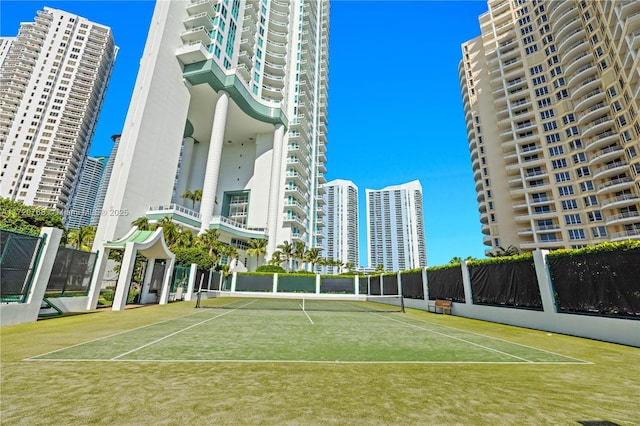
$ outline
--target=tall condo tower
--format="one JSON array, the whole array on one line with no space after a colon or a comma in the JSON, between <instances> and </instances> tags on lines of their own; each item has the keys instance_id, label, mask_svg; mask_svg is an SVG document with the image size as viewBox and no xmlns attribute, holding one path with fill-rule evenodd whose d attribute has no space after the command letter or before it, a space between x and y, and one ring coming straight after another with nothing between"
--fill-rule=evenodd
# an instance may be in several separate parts
<instances>
[{"instance_id":1,"label":"tall condo tower","mask_svg":"<svg viewBox=\"0 0 640 426\"><path fill-rule=\"evenodd\" d=\"M340 260L344 264L349 263L354 267L359 267L359 255L358 232L359 225L358 214L358 188L352 181L337 179L324 184L325 192L326 221L323 249L321 256L328 259ZM339 273L339 268L330 266L326 273Z\"/></svg>"},{"instance_id":2,"label":"tall condo tower","mask_svg":"<svg viewBox=\"0 0 640 426\"><path fill-rule=\"evenodd\" d=\"M104 216L98 227L95 243L121 237L130 229L132 220L144 216L153 221L169 216L175 223L201 234L213 229L219 232L221 240L243 250L251 238L268 238L267 257L284 241L305 243L306 248L321 247L322 225L322 195L325 171L329 17L329 1L243 0L157 1L104 205L104 210L117 210L129 216ZM202 198L196 203L182 197L185 191L202 191Z\"/></svg>"},{"instance_id":3,"label":"tall condo tower","mask_svg":"<svg viewBox=\"0 0 640 426\"><path fill-rule=\"evenodd\" d=\"M67 218L66 227L70 229L76 229L81 227L90 225L93 217L100 217L100 209L96 209L96 201L98 193L104 173L105 166L107 159L104 157L92 158L94 157L87 157L80 173L79 180L70 208L66 210L66 214Z\"/></svg>"},{"instance_id":4,"label":"tall condo tower","mask_svg":"<svg viewBox=\"0 0 640 426\"><path fill-rule=\"evenodd\" d=\"M38 11L34 22L21 23L18 35L13 40L2 62L0 86L0 196L32 205L59 210L66 225L69 217L63 213L71 205L78 183L78 176L86 158L117 53L110 28L66 12L45 7L43 11Z\"/></svg>"},{"instance_id":5,"label":"tall condo tower","mask_svg":"<svg viewBox=\"0 0 640 426\"><path fill-rule=\"evenodd\" d=\"M487 13L480 16L481 36L463 44L459 72L471 157L484 240L488 252L500 247L514 246L524 251L539 249L575 248L602 242L640 238L640 2L632 0L602 1L575 0L519 1L489 0Z\"/></svg>"},{"instance_id":6,"label":"tall condo tower","mask_svg":"<svg viewBox=\"0 0 640 426\"><path fill-rule=\"evenodd\" d=\"M368 260L370 269L383 264L385 271L395 271L426 267L426 249L424 228L422 188L420 182L416 180L405 184L387 187L380 190L366 189L366 199L368 243Z\"/></svg>"},{"instance_id":7,"label":"tall condo tower","mask_svg":"<svg viewBox=\"0 0 640 426\"><path fill-rule=\"evenodd\" d=\"M116 155L118 150L120 139L120 134L111 135L111 139L114 143L113 147L104 167L98 190L96 196L94 206L94 213L91 218L90 225L93 226L97 226L103 213L108 215L108 212L103 209L104 201L111 176Z\"/></svg>"}]
</instances>

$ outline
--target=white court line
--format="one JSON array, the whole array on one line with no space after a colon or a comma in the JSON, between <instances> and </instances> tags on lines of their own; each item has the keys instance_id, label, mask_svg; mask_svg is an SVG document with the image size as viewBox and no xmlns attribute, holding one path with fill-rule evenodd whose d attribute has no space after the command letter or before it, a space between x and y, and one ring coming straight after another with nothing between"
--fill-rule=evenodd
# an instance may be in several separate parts
<instances>
[{"instance_id":1,"label":"white court line","mask_svg":"<svg viewBox=\"0 0 640 426\"><path fill-rule=\"evenodd\" d=\"M422 319L410 318L413 320L440 327L465 333L476 335L481 337L495 340L526 348L573 360L580 363L589 364L593 364L592 362L565 355L531 346L519 343L496 337L486 335L475 332L444 325L433 323ZM416 326L425 330L444 335L445 336L455 338L455 337L429 329ZM399 320L399 319L389 318L407 325L413 325ZM540 363L541 362L529 361L530 362Z\"/></svg>"},{"instance_id":2,"label":"white court line","mask_svg":"<svg viewBox=\"0 0 640 426\"><path fill-rule=\"evenodd\" d=\"M499 353L511 357L522 360L528 363L533 363L533 361L492 348L460 338L443 333L424 327L404 322L394 318L388 317L389 320L398 322L407 326L417 328L423 330L449 338L463 342L471 345L476 346L489 351ZM384 317L383 315L378 314L376 315Z\"/></svg>"},{"instance_id":3,"label":"white court line","mask_svg":"<svg viewBox=\"0 0 640 426\"><path fill-rule=\"evenodd\" d=\"M178 360L166 359L51 359L45 358L43 359L27 359L24 361L41 362L118 362L141 363L257 363L306 364L355 364L366 365L387 364L391 365L396 364L463 364L472 365L476 364L487 365L516 365L520 366L531 365L582 365L586 363L577 362L545 361L525 363L517 361L343 361L337 360L333 361L329 360L280 360L248 359L188 360L182 359Z\"/></svg>"},{"instance_id":4,"label":"white court line","mask_svg":"<svg viewBox=\"0 0 640 426\"><path fill-rule=\"evenodd\" d=\"M314 323L307 312L302 306L301 304L300 306L301 308L303 313L304 313L312 325L314 325Z\"/></svg>"},{"instance_id":5,"label":"white court line","mask_svg":"<svg viewBox=\"0 0 640 426\"><path fill-rule=\"evenodd\" d=\"M122 357L150 346L182 332L205 323L223 316L233 312L241 308L249 305L257 301L255 300L240 306L239 307L222 313L213 317L191 325L187 327L167 335L134 349L130 350L112 358L109 360L116 360Z\"/></svg>"},{"instance_id":6,"label":"white court line","mask_svg":"<svg viewBox=\"0 0 640 426\"><path fill-rule=\"evenodd\" d=\"M187 317L198 314L203 312L196 312L188 314L168 319L145 325L134 328L127 330L122 331L112 334L65 347L24 359L25 360L33 360L36 358L45 356L51 354L69 349L83 345L103 340L133 331L139 330L148 327Z\"/></svg>"}]
</instances>

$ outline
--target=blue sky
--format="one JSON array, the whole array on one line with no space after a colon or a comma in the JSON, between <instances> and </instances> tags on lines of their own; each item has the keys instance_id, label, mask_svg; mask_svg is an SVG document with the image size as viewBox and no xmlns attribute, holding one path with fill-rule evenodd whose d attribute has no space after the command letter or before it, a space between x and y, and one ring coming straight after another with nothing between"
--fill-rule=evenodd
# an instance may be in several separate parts
<instances>
[{"instance_id":1,"label":"blue sky","mask_svg":"<svg viewBox=\"0 0 640 426\"><path fill-rule=\"evenodd\" d=\"M378 189L419 179L423 188L427 257L429 266L445 264L455 256L483 258L484 252L469 152L457 71L461 43L479 35L478 16L486 11L486 1L340 1L332 1L330 21L327 179L349 179L360 188L360 264L366 265L365 189ZM59 1L1 0L0 5L0 36L16 36L20 22L30 22L44 6L61 9L111 27L119 52L90 152L92 156L108 155L111 149L110 136L121 132L130 100L154 5L154 1Z\"/></svg>"}]
</instances>

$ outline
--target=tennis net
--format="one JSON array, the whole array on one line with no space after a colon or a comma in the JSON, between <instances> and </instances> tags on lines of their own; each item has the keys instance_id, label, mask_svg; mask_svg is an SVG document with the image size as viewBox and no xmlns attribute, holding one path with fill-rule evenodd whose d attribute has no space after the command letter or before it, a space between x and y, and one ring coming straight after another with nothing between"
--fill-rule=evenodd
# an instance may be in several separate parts
<instances>
[{"instance_id":1,"label":"tennis net","mask_svg":"<svg viewBox=\"0 0 640 426\"><path fill-rule=\"evenodd\" d=\"M339 294L288 294L252 292L237 292L233 293L207 290L201 290L197 296L196 308L237 309L266 310L292 310L315 311L358 312L404 312L404 301L402 295L361 295Z\"/></svg>"}]
</instances>

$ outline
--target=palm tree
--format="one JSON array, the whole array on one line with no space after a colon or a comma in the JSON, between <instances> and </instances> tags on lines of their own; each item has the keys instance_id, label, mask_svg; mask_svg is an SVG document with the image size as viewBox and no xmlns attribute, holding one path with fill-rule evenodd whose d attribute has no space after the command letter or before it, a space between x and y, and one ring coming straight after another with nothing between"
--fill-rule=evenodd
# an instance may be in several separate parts
<instances>
[{"instance_id":1,"label":"palm tree","mask_svg":"<svg viewBox=\"0 0 640 426\"><path fill-rule=\"evenodd\" d=\"M382 264L378 264L375 269L375 272L382 273L384 272L384 265Z\"/></svg>"},{"instance_id":2,"label":"palm tree","mask_svg":"<svg viewBox=\"0 0 640 426\"><path fill-rule=\"evenodd\" d=\"M274 251L271 256L271 258L268 263L271 265L277 266L281 264L282 262L282 252L278 251Z\"/></svg>"},{"instance_id":3,"label":"palm tree","mask_svg":"<svg viewBox=\"0 0 640 426\"><path fill-rule=\"evenodd\" d=\"M249 248L245 252L250 256L256 256L256 269L259 265L259 259L260 255L266 255L268 240L263 238L259 238L257 239L250 239L248 242Z\"/></svg>"},{"instance_id":4,"label":"palm tree","mask_svg":"<svg viewBox=\"0 0 640 426\"><path fill-rule=\"evenodd\" d=\"M513 245L509 245L506 249L500 246L495 250L495 252L488 253L489 258L490 257L507 257L516 255L520 253L519 249Z\"/></svg>"},{"instance_id":5,"label":"palm tree","mask_svg":"<svg viewBox=\"0 0 640 426\"><path fill-rule=\"evenodd\" d=\"M344 266L347 270L347 271L351 272L353 268L353 266L354 266L352 262L346 262L344 265Z\"/></svg>"},{"instance_id":6,"label":"palm tree","mask_svg":"<svg viewBox=\"0 0 640 426\"><path fill-rule=\"evenodd\" d=\"M192 209L195 210L195 204L196 202L201 200L202 198L202 190L197 190L193 191L189 190L186 190L182 193L181 198L189 200L192 202Z\"/></svg>"},{"instance_id":7,"label":"palm tree","mask_svg":"<svg viewBox=\"0 0 640 426\"><path fill-rule=\"evenodd\" d=\"M220 253L221 245L222 244L219 240L219 235L217 231L213 229L208 229L205 233L201 234L198 238L199 243L207 250L208 254L215 262L218 258L218 254Z\"/></svg>"},{"instance_id":8,"label":"palm tree","mask_svg":"<svg viewBox=\"0 0 640 426\"><path fill-rule=\"evenodd\" d=\"M80 250L89 251L93 242L95 235L95 228L92 226L83 226L77 229L72 229L68 231L67 236L67 242L75 246L75 248Z\"/></svg>"},{"instance_id":9,"label":"palm tree","mask_svg":"<svg viewBox=\"0 0 640 426\"><path fill-rule=\"evenodd\" d=\"M454 256L449 262L449 264L458 264L462 263L462 258L457 256Z\"/></svg>"},{"instance_id":10,"label":"palm tree","mask_svg":"<svg viewBox=\"0 0 640 426\"><path fill-rule=\"evenodd\" d=\"M280 249L282 257L284 257L283 261L287 262L286 263L287 269L286 267L287 272L290 272L291 266L290 261L293 255L294 247L293 245L286 240L281 244L276 247Z\"/></svg>"},{"instance_id":11,"label":"palm tree","mask_svg":"<svg viewBox=\"0 0 640 426\"><path fill-rule=\"evenodd\" d=\"M138 218L131 223L132 225L137 227L139 231L140 230L149 230L151 229L151 225L148 218L145 216L143 216Z\"/></svg>"},{"instance_id":12,"label":"palm tree","mask_svg":"<svg viewBox=\"0 0 640 426\"><path fill-rule=\"evenodd\" d=\"M304 242L298 241L294 243L292 256L294 260L301 262L303 261L306 248ZM298 269L300 269L299 267L298 265Z\"/></svg>"},{"instance_id":13,"label":"palm tree","mask_svg":"<svg viewBox=\"0 0 640 426\"><path fill-rule=\"evenodd\" d=\"M172 248L188 248L192 247L196 245L196 236L190 230L180 227L178 229L179 232Z\"/></svg>"},{"instance_id":14,"label":"palm tree","mask_svg":"<svg viewBox=\"0 0 640 426\"><path fill-rule=\"evenodd\" d=\"M222 250L222 255L226 256L227 258L227 265L230 269L231 268L235 265L233 265L234 260L238 258L238 251L236 247L231 245L225 245Z\"/></svg>"},{"instance_id":15,"label":"palm tree","mask_svg":"<svg viewBox=\"0 0 640 426\"><path fill-rule=\"evenodd\" d=\"M170 247L174 246L178 238L180 231L180 227L173 223L171 217L167 215L160 221L156 223L153 227L154 230L161 228L163 229L163 234L166 244Z\"/></svg>"},{"instance_id":16,"label":"palm tree","mask_svg":"<svg viewBox=\"0 0 640 426\"><path fill-rule=\"evenodd\" d=\"M320 251L323 249L317 248L311 248L304 253L304 258L303 256L304 261L310 263L312 267L312 271L315 272L316 266L320 261L321 260L320 255Z\"/></svg>"}]
</instances>

